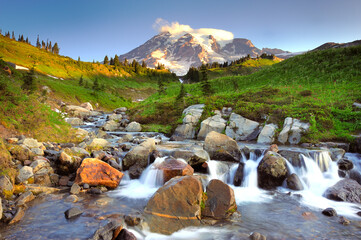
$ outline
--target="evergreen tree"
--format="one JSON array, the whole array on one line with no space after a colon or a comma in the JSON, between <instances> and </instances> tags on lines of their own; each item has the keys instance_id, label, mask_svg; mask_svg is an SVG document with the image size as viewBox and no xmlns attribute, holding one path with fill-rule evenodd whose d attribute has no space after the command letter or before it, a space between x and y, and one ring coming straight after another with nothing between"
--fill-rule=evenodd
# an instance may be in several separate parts
<instances>
[{"instance_id":1,"label":"evergreen tree","mask_svg":"<svg viewBox=\"0 0 361 240\"><path fill-rule=\"evenodd\" d=\"M15 40L15 35L13 30L12 33L12 39Z\"/></svg>"},{"instance_id":2,"label":"evergreen tree","mask_svg":"<svg viewBox=\"0 0 361 240\"><path fill-rule=\"evenodd\" d=\"M55 54L59 54L59 48L57 43L55 43L52 49L52 52Z\"/></svg>"},{"instance_id":3,"label":"evergreen tree","mask_svg":"<svg viewBox=\"0 0 361 240\"><path fill-rule=\"evenodd\" d=\"M41 45L41 49L46 49L46 45L44 41L42 41Z\"/></svg>"},{"instance_id":4,"label":"evergreen tree","mask_svg":"<svg viewBox=\"0 0 361 240\"><path fill-rule=\"evenodd\" d=\"M111 56L110 61L109 65L110 63L110 65L114 65L114 60Z\"/></svg>"},{"instance_id":5,"label":"evergreen tree","mask_svg":"<svg viewBox=\"0 0 361 240\"><path fill-rule=\"evenodd\" d=\"M158 82L158 91L159 95L163 95L165 93L165 89L164 84L161 78L162 77L158 77L157 84Z\"/></svg>"},{"instance_id":6,"label":"evergreen tree","mask_svg":"<svg viewBox=\"0 0 361 240\"><path fill-rule=\"evenodd\" d=\"M125 66L129 65L128 64L128 61L125 57L123 64Z\"/></svg>"},{"instance_id":7,"label":"evergreen tree","mask_svg":"<svg viewBox=\"0 0 361 240\"><path fill-rule=\"evenodd\" d=\"M147 66L144 60L142 62L142 68L146 68Z\"/></svg>"},{"instance_id":8,"label":"evergreen tree","mask_svg":"<svg viewBox=\"0 0 361 240\"><path fill-rule=\"evenodd\" d=\"M84 84L83 76L82 74L79 80L79 86L83 86Z\"/></svg>"},{"instance_id":9,"label":"evergreen tree","mask_svg":"<svg viewBox=\"0 0 361 240\"><path fill-rule=\"evenodd\" d=\"M208 96L210 96L212 93L212 91L210 83L208 79L207 70L206 66L204 65L202 65L201 70L202 77L201 82L201 86L203 95Z\"/></svg>"},{"instance_id":10,"label":"evergreen tree","mask_svg":"<svg viewBox=\"0 0 361 240\"><path fill-rule=\"evenodd\" d=\"M37 37L36 47L39 48L41 48L41 44L39 38L39 34Z\"/></svg>"},{"instance_id":11,"label":"evergreen tree","mask_svg":"<svg viewBox=\"0 0 361 240\"><path fill-rule=\"evenodd\" d=\"M104 65L108 65L109 64L109 60L107 54L104 58Z\"/></svg>"},{"instance_id":12,"label":"evergreen tree","mask_svg":"<svg viewBox=\"0 0 361 240\"><path fill-rule=\"evenodd\" d=\"M119 66L120 65L119 58L117 55L115 55L114 60L114 66Z\"/></svg>"},{"instance_id":13,"label":"evergreen tree","mask_svg":"<svg viewBox=\"0 0 361 240\"><path fill-rule=\"evenodd\" d=\"M92 89L95 91L99 91L100 90L100 86L97 77L93 83Z\"/></svg>"},{"instance_id":14,"label":"evergreen tree","mask_svg":"<svg viewBox=\"0 0 361 240\"><path fill-rule=\"evenodd\" d=\"M52 51L52 44L50 40L48 47L47 51L48 49L48 51Z\"/></svg>"},{"instance_id":15,"label":"evergreen tree","mask_svg":"<svg viewBox=\"0 0 361 240\"><path fill-rule=\"evenodd\" d=\"M21 87L21 88L30 93L34 92L35 91L37 87L36 85L36 81L35 70L33 66L24 77L22 86Z\"/></svg>"},{"instance_id":16,"label":"evergreen tree","mask_svg":"<svg viewBox=\"0 0 361 240\"><path fill-rule=\"evenodd\" d=\"M25 42L29 44L29 41L28 36L25 41Z\"/></svg>"}]
</instances>

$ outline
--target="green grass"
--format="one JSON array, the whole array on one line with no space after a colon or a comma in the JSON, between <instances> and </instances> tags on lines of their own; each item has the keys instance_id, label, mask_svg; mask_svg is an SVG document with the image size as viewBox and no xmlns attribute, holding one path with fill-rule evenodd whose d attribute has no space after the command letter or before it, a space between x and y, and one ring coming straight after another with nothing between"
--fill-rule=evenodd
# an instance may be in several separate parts
<instances>
[{"instance_id":1,"label":"green grass","mask_svg":"<svg viewBox=\"0 0 361 240\"><path fill-rule=\"evenodd\" d=\"M264 68L250 75L244 76L231 76L218 78L210 81L215 94L209 97L203 97L199 83L185 85L188 96L184 98L185 106L197 103L206 103L206 112L203 117L204 118L210 115L212 110L219 109L223 107L232 107L235 112L243 116L262 123L276 123L282 128L284 117L294 117L311 123L312 127L310 133L304 137L301 141L312 142L331 140L340 141L353 141L352 134L359 133L361 129L361 112L352 110L352 103L356 101L361 102L361 47L350 47L352 48L333 49L308 53L281 62ZM151 122L160 120L160 124L169 125L171 121L177 121L181 116L181 111L176 110L175 98L179 92L180 84L175 84L167 88L165 96L154 95L145 101L136 106L135 117L141 121ZM165 106L168 111L161 111ZM268 116L268 122L264 118Z\"/></svg>"}]
</instances>

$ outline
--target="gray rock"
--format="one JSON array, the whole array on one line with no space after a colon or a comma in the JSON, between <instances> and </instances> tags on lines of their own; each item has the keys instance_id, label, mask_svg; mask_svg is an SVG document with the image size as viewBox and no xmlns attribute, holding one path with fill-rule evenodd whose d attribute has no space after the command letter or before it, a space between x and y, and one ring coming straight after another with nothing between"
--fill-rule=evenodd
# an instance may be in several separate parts
<instances>
[{"instance_id":1,"label":"gray rock","mask_svg":"<svg viewBox=\"0 0 361 240\"><path fill-rule=\"evenodd\" d=\"M331 155L332 161L337 161L341 160L344 156L346 152L344 149L340 148L330 148L329 151Z\"/></svg>"},{"instance_id":2,"label":"gray rock","mask_svg":"<svg viewBox=\"0 0 361 240\"><path fill-rule=\"evenodd\" d=\"M124 129L128 132L140 132L142 129L140 124L136 122L132 121L134 122L129 123L127 127Z\"/></svg>"},{"instance_id":3,"label":"gray rock","mask_svg":"<svg viewBox=\"0 0 361 240\"><path fill-rule=\"evenodd\" d=\"M356 102L355 102L351 105L355 108L361 109L361 104Z\"/></svg>"},{"instance_id":4,"label":"gray rock","mask_svg":"<svg viewBox=\"0 0 361 240\"><path fill-rule=\"evenodd\" d=\"M42 146L43 145L36 140L37 139L30 138L26 138L22 140L17 143L22 144L29 148L29 149L34 148L38 148Z\"/></svg>"},{"instance_id":5,"label":"gray rock","mask_svg":"<svg viewBox=\"0 0 361 240\"><path fill-rule=\"evenodd\" d=\"M104 139L100 138L93 138L95 139L91 139L88 143L88 146L91 147L99 147L103 148L109 146L110 144L110 142Z\"/></svg>"},{"instance_id":6,"label":"gray rock","mask_svg":"<svg viewBox=\"0 0 361 240\"><path fill-rule=\"evenodd\" d=\"M70 125L75 126L83 125L84 123L82 119L75 117L73 118L65 118L65 121L70 124Z\"/></svg>"},{"instance_id":7,"label":"gray rock","mask_svg":"<svg viewBox=\"0 0 361 240\"><path fill-rule=\"evenodd\" d=\"M1 194L4 190L6 191L10 191L12 192L14 188L13 185L7 176L3 175L4 176L0 176L0 192Z\"/></svg>"},{"instance_id":8,"label":"gray rock","mask_svg":"<svg viewBox=\"0 0 361 240\"><path fill-rule=\"evenodd\" d=\"M45 160L39 159L40 160L33 161L30 166L32 169L33 167L33 173L35 174L42 169L50 169L51 167L49 162Z\"/></svg>"},{"instance_id":9,"label":"gray rock","mask_svg":"<svg viewBox=\"0 0 361 240\"><path fill-rule=\"evenodd\" d=\"M75 195L79 194L79 193L81 190L81 188L78 184L74 183L71 188L70 191L71 194Z\"/></svg>"},{"instance_id":10,"label":"gray rock","mask_svg":"<svg viewBox=\"0 0 361 240\"><path fill-rule=\"evenodd\" d=\"M88 240L111 240L113 239L113 235L115 230L121 227L121 224L117 222L113 221L110 221L110 222L96 230L96 231L93 236Z\"/></svg>"},{"instance_id":11,"label":"gray rock","mask_svg":"<svg viewBox=\"0 0 361 240\"><path fill-rule=\"evenodd\" d=\"M342 201L356 203L361 203L361 185L355 181L351 179L342 179L334 185L326 190L324 194L325 197L332 200L338 201Z\"/></svg>"},{"instance_id":12,"label":"gray rock","mask_svg":"<svg viewBox=\"0 0 361 240\"><path fill-rule=\"evenodd\" d=\"M353 180L354 180L360 184L361 184L361 174L358 170L354 169L351 169L353 170L350 170L349 174L349 178Z\"/></svg>"},{"instance_id":13,"label":"gray rock","mask_svg":"<svg viewBox=\"0 0 361 240\"><path fill-rule=\"evenodd\" d=\"M74 208L71 208L64 212L66 218L69 219L74 218L81 215L83 212L82 210L76 207L72 207Z\"/></svg>"},{"instance_id":14,"label":"gray rock","mask_svg":"<svg viewBox=\"0 0 361 240\"><path fill-rule=\"evenodd\" d=\"M19 222L24 216L25 214L25 209L22 207L18 207L18 208L14 216L9 223L9 225Z\"/></svg>"},{"instance_id":15,"label":"gray rock","mask_svg":"<svg viewBox=\"0 0 361 240\"><path fill-rule=\"evenodd\" d=\"M17 182L21 183L25 182L30 178L34 176L33 172L33 168L29 166L26 166L22 167L19 171L19 173L16 179L17 181Z\"/></svg>"},{"instance_id":16,"label":"gray rock","mask_svg":"<svg viewBox=\"0 0 361 240\"><path fill-rule=\"evenodd\" d=\"M112 111L115 112L113 113L120 114L122 112L126 112L127 110L127 108L125 107L121 107L119 108L118 108Z\"/></svg>"},{"instance_id":17,"label":"gray rock","mask_svg":"<svg viewBox=\"0 0 361 240\"><path fill-rule=\"evenodd\" d=\"M296 190L296 191L303 190L304 188L301 181L300 180L298 176L294 173L289 176L288 176L286 180L287 186L289 189Z\"/></svg>"},{"instance_id":18,"label":"gray rock","mask_svg":"<svg viewBox=\"0 0 361 240\"><path fill-rule=\"evenodd\" d=\"M340 170L348 171L352 169L353 169L354 166L352 161L347 159L340 159L342 160L338 161L338 163L337 163Z\"/></svg>"},{"instance_id":19,"label":"gray rock","mask_svg":"<svg viewBox=\"0 0 361 240\"><path fill-rule=\"evenodd\" d=\"M235 176L233 180L234 187L235 186L241 186L243 181L244 173L244 165L246 165L242 162L240 162L236 171Z\"/></svg>"},{"instance_id":20,"label":"gray rock","mask_svg":"<svg viewBox=\"0 0 361 240\"><path fill-rule=\"evenodd\" d=\"M202 121L201 125L200 130L197 136L197 139L202 140L207 136L207 134L213 131L220 133L222 133L224 130L226 126L226 120L225 120L220 116L222 115L215 115L215 116L207 118L206 120Z\"/></svg>"},{"instance_id":21,"label":"gray rock","mask_svg":"<svg viewBox=\"0 0 361 240\"><path fill-rule=\"evenodd\" d=\"M185 115L185 117L183 119L183 123L185 124L189 123L193 125L197 124L203 112L204 104L195 104L197 105L192 105L183 110L183 115Z\"/></svg>"},{"instance_id":22,"label":"gray rock","mask_svg":"<svg viewBox=\"0 0 361 240\"><path fill-rule=\"evenodd\" d=\"M266 124L262 129L258 137L257 142L257 143L264 144L271 144L274 142L275 138L274 138L277 128L278 128L277 125L273 124Z\"/></svg>"},{"instance_id":23,"label":"gray rock","mask_svg":"<svg viewBox=\"0 0 361 240\"><path fill-rule=\"evenodd\" d=\"M79 106L71 105L69 105L65 107L65 110L69 115L70 116L82 118L86 116L89 116L91 113L92 112L87 109Z\"/></svg>"},{"instance_id":24,"label":"gray rock","mask_svg":"<svg viewBox=\"0 0 361 240\"><path fill-rule=\"evenodd\" d=\"M253 232L250 236L250 239L253 240L266 240L266 236L263 235L257 232Z\"/></svg>"},{"instance_id":25,"label":"gray rock","mask_svg":"<svg viewBox=\"0 0 361 240\"><path fill-rule=\"evenodd\" d=\"M229 120L230 122L226 129L226 135L238 141L240 140L244 141L245 140L253 140L257 138L259 131L259 123L245 118L240 115L233 113L232 113Z\"/></svg>"},{"instance_id":26,"label":"gray rock","mask_svg":"<svg viewBox=\"0 0 361 240\"><path fill-rule=\"evenodd\" d=\"M20 195L16 201L16 206L22 206L31 201L35 199L35 197L31 191L27 191Z\"/></svg>"},{"instance_id":27,"label":"gray rock","mask_svg":"<svg viewBox=\"0 0 361 240\"><path fill-rule=\"evenodd\" d=\"M299 119L295 119L288 117L287 117L284 122L283 128L281 132L278 137L278 141L283 144L287 143L287 142L291 144L297 144L300 142L302 134L307 132L308 131L310 127L310 123L304 123L298 120Z\"/></svg>"},{"instance_id":28,"label":"gray rock","mask_svg":"<svg viewBox=\"0 0 361 240\"><path fill-rule=\"evenodd\" d=\"M106 131L114 131L119 128L120 124L117 122L113 120L110 120L106 122L102 127L103 130Z\"/></svg>"},{"instance_id":29,"label":"gray rock","mask_svg":"<svg viewBox=\"0 0 361 240\"><path fill-rule=\"evenodd\" d=\"M78 201L80 199L75 195L70 195L64 200L67 202L73 202L74 203Z\"/></svg>"},{"instance_id":30,"label":"gray rock","mask_svg":"<svg viewBox=\"0 0 361 240\"><path fill-rule=\"evenodd\" d=\"M108 119L111 120L118 122L122 120L123 117L122 114L112 114L108 116Z\"/></svg>"},{"instance_id":31,"label":"gray rock","mask_svg":"<svg viewBox=\"0 0 361 240\"><path fill-rule=\"evenodd\" d=\"M93 111L94 110L92 104L88 102L84 102L86 103L83 103L79 106L86 109L90 111Z\"/></svg>"},{"instance_id":32,"label":"gray rock","mask_svg":"<svg viewBox=\"0 0 361 240\"><path fill-rule=\"evenodd\" d=\"M323 215L331 217L333 216L337 216L337 213L335 209L331 208L327 208L323 210L322 213Z\"/></svg>"},{"instance_id":33,"label":"gray rock","mask_svg":"<svg viewBox=\"0 0 361 240\"><path fill-rule=\"evenodd\" d=\"M204 148L209 154L210 158L214 160L231 161L239 162L241 155L237 142L231 138L223 134L218 133L214 131L211 131L206 137L204 144Z\"/></svg>"},{"instance_id":34,"label":"gray rock","mask_svg":"<svg viewBox=\"0 0 361 240\"><path fill-rule=\"evenodd\" d=\"M257 168L258 176L258 184L260 188L267 189L273 189L277 187L282 185L283 181L286 179L288 172L287 168L286 163L287 160L277 153L270 151L268 151L264 156L259 165Z\"/></svg>"},{"instance_id":35,"label":"gray rock","mask_svg":"<svg viewBox=\"0 0 361 240\"><path fill-rule=\"evenodd\" d=\"M44 151L40 148L31 148L31 151L34 155L39 156L44 156Z\"/></svg>"},{"instance_id":36,"label":"gray rock","mask_svg":"<svg viewBox=\"0 0 361 240\"><path fill-rule=\"evenodd\" d=\"M183 125L178 125L173 134L171 138L171 140L176 141L182 141L185 139L193 139L195 138L196 128L191 124L181 124Z\"/></svg>"}]
</instances>

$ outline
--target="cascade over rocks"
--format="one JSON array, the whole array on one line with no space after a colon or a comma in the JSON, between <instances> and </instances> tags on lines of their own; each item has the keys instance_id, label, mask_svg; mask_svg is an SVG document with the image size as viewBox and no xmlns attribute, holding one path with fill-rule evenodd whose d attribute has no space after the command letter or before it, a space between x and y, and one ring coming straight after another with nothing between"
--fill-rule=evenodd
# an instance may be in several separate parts
<instances>
[{"instance_id":1,"label":"cascade over rocks","mask_svg":"<svg viewBox=\"0 0 361 240\"><path fill-rule=\"evenodd\" d=\"M110 165L100 160L93 158L87 158L83 160L81 165L77 171L75 182L80 185L84 184L88 184L92 186L98 186L102 185L112 189L116 188L119 184L123 176L123 173L110 166Z\"/></svg>"},{"instance_id":2,"label":"cascade over rocks","mask_svg":"<svg viewBox=\"0 0 361 240\"><path fill-rule=\"evenodd\" d=\"M150 231L165 234L170 234L188 226L199 226L201 217L201 205L203 191L202 184L199 178L194 176L184 176L182 177L175 177L168 181L163 187L159 188L155 194L151 197L146 206L144 211L146 215L146 220L149 226Z\"/></svg>"},{"instance_id":3,"label":"cascade over rocks","mask_svg":"<svg viewBox=\"0 0 361 240\"><path fill-rule=\"evenodd\" d=\"M131 149L125 156L122 162L123 171L124 170L129 170L130 176L132 178L139 178L143 170L147 167L148 163L148 158L152 151L156 150L155 144L155 140L153 139L147 139L147 140Z\"/></svg>"},{"instance_id":4,"label":"cascade over rocks","mask_svg":"<svg viewBox=\"0 0 361 240\"><path fill-rule=\"evenodd\" d=\"M177 150L171 153L171 155L175 158L180 158L184 159L187 163L195 169L196 167L197 169L201 168L202 164L203 164L210 159L208 152L204 151L206 150L195 148L194 148L190 150Z\"/></svg>"},{"instance_id":5,"label":"cascade over rocks","mask_svg":"<svg viewBox=\"0 0 361 240\"><path fill-rule=\"evenodd\" d=\"M202 212L202 217L207 217L219 220L220 219L225 219L231 216L237 209L234 193L233 189L226 184L219 180L213 178L209 183L206 189L207 199L205 202L205 206Z\"/></svg>"},{"instance_id":6,"label":"cascade over rocks","mask_svg":"<svg viewBox=\"0 0 361 240\"><path fill-rule=\"evenodd\" d=\"M284 123L283 128L278 137L278 141L283 144L288 143L294 145L292 144L297 144L299 143L301 139L301 135L309 130L310 126L310 124L301 122L300 120L289 117L287 117L284 121Z\"/></svg>"},{"instance_id":7,"label":"cascade over rocks","mask_svg":"<svg viewBox=\"0 0 361 240\"><path fill-rule=\"evenodd\" d=\"M260 188L267 189L272 189L282 185L283 181L286 179L288 172L287 168L286 163L287 160L277 153L269 151L268 151L264 156L259 165L257 169L258 173L258 184Z\"/></svg>"},{"instance_id":8,"label":"cascade over rocks","mask_svg":"<svg viewBox=\"0 0 361 240\"><path fill-rule=\"evenodd\" d=\"M257 143L264 144L271 144L274 142L275 138L274 138L276 131L278 128L278 126L274 124L266 124L262 129L257 139Z\"/></svg>"},{"instance_id":9,"label":"cascade over rocks","mask_svg":"<svg viewBox=\"0 0 361 240\"><path fill-rule=\"evenodd\" d=\"M185 116L183 119L183 124L178 126L175 131L171 138L171 140L176 141L180 141L186 139L194 139L195 137L196 132L195 127L197 124L203 112L204 104L198 104L196 105L192 105L183 110L183 115Z\"/></svg>"},{"instance_id":10,"label":"cascade over rocks","mask_svg":"<svg viewBox=\"0 0 361 240\"><path fill-rule=\"evenodd\" d=\"M244 173L244 165L246 165L242 162L240 162L236 171L233 181L234 186L241 186L243 181Z\"/></svg>"},{"instance_id":11,"label":"cascade over rocks","mask_svg":"<svg viewBox=\"0 0 361 240\"><path fill-rule=\"evenodd\" d=\"M248 140L252 140L256 139L258 135L260 130L259 127L259 123L245 118L240 115L233 113L232 113L229 120L230 122L229 126L227 126L226 131L225 130L226 135L238 141L240 140L244 141Z\"/></svg>"},{"instance_id":12,"label":"cascade over rocks","mask_svg":"<svg viewBox=\"0 0 361 240\"><path fill-rule=\"evenodd\" d=\"M234 161L239 162L239 160L241 156L241 152L239 149L237 142L231 138L223 134L212 131L206 137L204 144L204 148L209 154L211 159L215 160L230 161Z\"/></svg>"},{"instance_id":13,"label":"cascade over rocks","mask_svg":"<svg viewBox=\"0 0 361 240\"><path fill-rule=\"evenodd\" d=\"M226 126L226 120L223 119L220 114L216 114L218 115L215 115L206 119L207 120L202 121L199 133L198 132L197 138L198 140L202 140L205 139L205 138L209 132L214 131L220 133L222 133L224 130Z\"/></svg>"},{"instance_id":14,"label":"cascade over rocks","mask_svg":"<svg viewBox=\"0 0 361 240\"><path fill-rule=\"evenodd\" d=\"M338 201L342 201L356 203L361 203L361 185L355 181L351 179L342 179L334 185L326 190L324 194L325 197L332 200Z\"/></svg>"},{"instance_id":15,"label":"cascade over rocks","mask_svg":"<svg viewBox=\"0 0 361 240\"><path fill-rule=\"evenodd\" d=\"M193 175L194 171L192 167L184 161L170 157L170 158L165 159L157 168L163 171L163 176L164 182L168 181L172 178L178 176L184 176L189 175L189 176Z\"/></svg>"}]
</instances>

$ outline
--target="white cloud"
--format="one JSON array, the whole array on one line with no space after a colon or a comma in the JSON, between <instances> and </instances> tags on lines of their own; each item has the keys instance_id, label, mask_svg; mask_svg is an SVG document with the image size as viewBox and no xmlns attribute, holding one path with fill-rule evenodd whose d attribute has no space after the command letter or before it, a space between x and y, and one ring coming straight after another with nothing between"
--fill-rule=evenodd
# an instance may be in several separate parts
<instances>
[{"instance_id":1,"label":"white cloud","mask_svg":"<svg viewBox=\"0 0 361 240\"><path fill-rule=\"evenodd\" d=\"M153 25L153 28L159 32L168 32L172 34L173 35L179 35L187 33L189 33L196 37L202 38L211 35L216 39L219 41L228 41L233 39L234 37L233 33L228 31L218 29L208 28L193 29L188 25L184 25L177 22L174 22L170 23L162 18L158 18Z\"/></svg>"}]
</instances>

